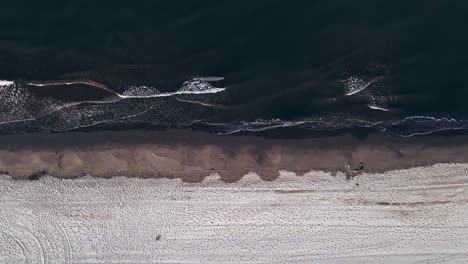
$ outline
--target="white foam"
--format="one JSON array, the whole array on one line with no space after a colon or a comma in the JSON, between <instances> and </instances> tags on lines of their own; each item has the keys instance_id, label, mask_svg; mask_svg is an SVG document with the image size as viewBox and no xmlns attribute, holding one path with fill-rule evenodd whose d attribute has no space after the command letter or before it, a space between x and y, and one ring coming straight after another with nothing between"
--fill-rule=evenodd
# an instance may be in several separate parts
<instances>
[{"instance_id":1,"label":"white foam","mask_svg":"<svg viewBox=\"0 0 468 264\"><path fill-rule=\"evenodd\" d=\"M439 118L428 116L411 116L403 119L391 122L387 125L391 126L400 125L406 122L412 122L416 123L411 126L423 126L423 131L414 132L410 133L403 133L395 132L390 129L387 129L388 132L398 135L402 137L410 137L418 135L425 135L446 130L455 130L466 129L468 126L468 120L459 120L452 118Z\"/></svg>"},{"instance_id":2,"label":"white foam","mask_svg":"<svg viewBox=\"0 0 468 264\"><path fill-rule=\"evenodd\" d=\"M383 111L388 112L391 110L385 108L374 105L369 105L367 106L371 109Z\"/></svg>"},{"instance_id":3,"label":"white foam","mask_svg":"<svg viewBox=\"0 0 468 264\"><path fill-rule=\"evenodd\" d=\"M0 86L10 86L15 84L15 83L14 81L4 80L0 80Z\"/></svg>"},{"instance_id":4,"label":"white foam","mask_svg":"<svg viewBox=\"0 0 468 264\"><path fill-rule=\"evenodd\" d=\"M308 121L286 121L279 119L259 119L250 122L244 121L239 123L241 124L233 125L231 129L223 134L232 134L243 131L252 132L259 132L273 129L278 128L292 127L297 126L308 123Z\"/></svg>"},{"instance_id":5,"label":"white foam","mask_svg":"<svg viewBox=\"0 0 468 264\"><path fill-rule=\"evenodd\" d=\"M178 92L181 93L192 93L196 94L205 93L216 93L224 90L224 88L218 88L213 86L209 83L206 81L202 79L192 79L194 80L186 81Z\"/></svg>"},{"instance_id":6,"label":"white foam","mask_svg":"<svg viewBox=\"0 0 468 264\"><path fill-rule=\"evenodd\" d=\"M348 96L356 94L364 90L370 86L371 85L377 82L381 81L386 77L382 76L376 77L368 81L365 80L356 76L352 76L342 82L345 84L345 95Z\"/></svg>"},{"instance_id":7,"label":"white foam","mask_svg":"<svg viewBox=\"0 0 468 264\"><path fill-rule=\"evenodd\" d=\"M221 88L215 87L210 84L206 81L202 79L192 79L192 80L184 82L183 86L179 90L175 92L161 93L152 93L150 92L146 94L145 89L156 90L158 89L143 86L138 88L132 88L133 90L138 92L136 93L131 90L127 92L122 94L118 94L119 97L127 99L136 98L149 98L168 97L176 95L193 94L213 94L223 92L226 88Z\"/></svg>"},{"instance_id":8,"label":"white foam","mask_svg":"<svg viewBox=\"0 0 468 264\"><path fill-rule=\"evenodd\" d=\"M130 88L125 91L122 95L125 96L156 96L161 94L161 92L157 89L153 87L149 86L131 86Z\"/></svg>"}]
</instances>

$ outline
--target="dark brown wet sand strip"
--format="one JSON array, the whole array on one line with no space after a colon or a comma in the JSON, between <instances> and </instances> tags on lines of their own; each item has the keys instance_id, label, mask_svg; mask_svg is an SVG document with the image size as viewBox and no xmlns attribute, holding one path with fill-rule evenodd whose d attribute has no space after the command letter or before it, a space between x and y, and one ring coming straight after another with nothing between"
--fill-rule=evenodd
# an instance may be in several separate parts
<instances>
[{"instance_id":1,"label":"dark brown wet sand strip","mask_svg":"<svg viewBox=\"0 0 468 264\"><path fill-rule=\"evenodd\" d=\"M18 179L36 178L44 174L65 178L73 178L89 174L98 177L126 176L131 177L159 177L178 178L190 182L198 182L211 173L218 173L224 181L230 182L237 181L250 171L258 173L264 180L272 180L276 178L280 169L303 174L312 170L337 171L349 171L348 166L352 169L358 169L362 161L365 169L371 172L377 172L443 163L468 163L468 136L439 136L404 138L375 134L364 140L345 135L332 137L301 139L268 139L251 136L222 136L186 130L167 130L165 131L135 131L22 135L10 135L0 136L0 170Z\"/></svg>"}]
</instances>

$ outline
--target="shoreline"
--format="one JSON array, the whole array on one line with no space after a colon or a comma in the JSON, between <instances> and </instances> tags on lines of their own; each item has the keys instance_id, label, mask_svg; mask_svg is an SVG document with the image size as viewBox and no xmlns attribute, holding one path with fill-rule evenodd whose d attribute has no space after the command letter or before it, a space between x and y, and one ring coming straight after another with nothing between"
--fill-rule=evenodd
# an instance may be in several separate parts
<instances>
[{"instance_id":1,"label":"shoreline","mask_svg":"<svg viewBox=\"0 0 468 264\"><path fill-rule=\"evenodd\" d=\"M394 170L428 166L440 163L468 163L468 136L432 136L405 138L381 134L372 134L364 140L350 135L340 135L327 137L294 139L266 138L251 136L220 136L198 131L175 129L159 131L128 131L81 133L4 135L0 137L0 172L10 175L14 179L36 179L44 175L60 178L74 178L87 175L106 178L117 176L148 178L179 178L186 182L199 182L211 174L218 173L224 182L236 182L250 172L255 172L265 181L277 179L280 169L302 175L311 171L343 172L350 177L359 172L360 162L364 165L362 169L369 172L382 172Z\"/></svg>"}]
</instances>

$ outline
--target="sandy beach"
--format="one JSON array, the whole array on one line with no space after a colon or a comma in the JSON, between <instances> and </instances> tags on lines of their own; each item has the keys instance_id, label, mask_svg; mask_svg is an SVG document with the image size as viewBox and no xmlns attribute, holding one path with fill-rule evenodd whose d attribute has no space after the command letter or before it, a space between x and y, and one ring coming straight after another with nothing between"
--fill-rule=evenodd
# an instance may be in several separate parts
<instances>
[{"instance_id":1,"label":"sandy beach","mask_svg":"<svg viewBox=\"0 0 468 264\"><path fill-rule=\"evenodd\" d=\"M278 177L280 170L290 171L301 175L312 170L319 170L334 173L341 171L349 175L362 169L367 172L379 172L416 167L427 166L439 163L468 163L468 136L432 136L409 138L403 138L386 135L374 134L363 140L347 135L299 139L276 139L247 136L222 136L187 130L166 130L164 131L131 131L22 135L8 135L0 137L0 171L18 179L36 178L44 174L64 178L72 178L88 175L99 177L126 176L130 177L179 178L187 182L198 182L213 173L219 174L222 180L228 182L237 181L249 172L256 172L263 180L272 180ZM361 161L364 166L360 168Z\"/></svg>"},{"instance_id":2,"label":"sandy beach","mask_svg":"<svg viewBox=\"0 0 468 264\"><path fill-rule=\"evenodd\" d=\"M20 181L0 176L0 263L236 263L445 263L462 264L468 261L468 222L466 216L468 212L468 164L440 164L429 167L416 168L373 174L364 173L348 181L341 172L334 176L328 173L314 171L302 176L284 172L274 181L264 181L252 172L233 184L222 182L215 174L198 183L189 183L176 179L146 179L117 177L110 179L90 177L68 180L44 177L36 181Z\"/></svg>"}]
</instances>

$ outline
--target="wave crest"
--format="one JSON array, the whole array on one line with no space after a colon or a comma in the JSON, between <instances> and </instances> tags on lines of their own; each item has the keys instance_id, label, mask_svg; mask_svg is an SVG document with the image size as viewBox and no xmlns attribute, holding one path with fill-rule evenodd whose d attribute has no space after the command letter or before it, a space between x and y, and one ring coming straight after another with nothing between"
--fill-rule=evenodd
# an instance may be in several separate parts
<instances>
[{"instance_id":1,"label":"wave crest","mask_svg":"<svg viewBox=\"0 0 468 264\"><path fill-rule=\"evenodd\" d=\"M140 97L151 96L156 96L161 94L161 92L157 89L153 87L149 86L130 86L130 88L129 88L122 93L123 96L129 97L136 96Z\"/></svg>"},{"instance_id":2,"label":"wave crest","mask_svg":"<svg viewBox=\"0 0 468 264\"><path fill-rule=\"evenodd\" d=\"M184 82L182 87L178 90L177 94L198 94L217 93L225 90L225 88L218 88L213 86L209 83L203 79L197 78L196 78L189 81Z\"/></svg>"}]
</instances>

